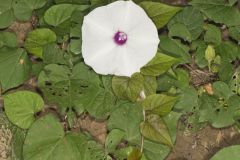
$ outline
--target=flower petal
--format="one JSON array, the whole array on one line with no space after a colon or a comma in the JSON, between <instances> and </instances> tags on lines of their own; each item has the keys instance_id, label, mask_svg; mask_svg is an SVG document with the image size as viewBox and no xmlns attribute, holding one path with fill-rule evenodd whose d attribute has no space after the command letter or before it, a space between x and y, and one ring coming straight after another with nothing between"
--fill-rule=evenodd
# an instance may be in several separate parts
<instances>
[{"instance_id":1,"label":"flower petal","mask_svg":"<svg viewBox=\"0 0 240 160\"><path fill-rule=\"evenodd\" d=\"M121 76L130 76L134 73L140 71L140 68L150 61L153 58L157 51L159 41L157 29L151 19L147 15L142 8L137 5L131 1L117 1L113 3L106 6L100 7L94 10L89 14L85 16L82 28L82 53L85 63L91 66L97 73L106 75L111 74ZM116 32L121 31L127 34L128 38L125 44L120 46L115 43L113 38Z\"/></svg>"}]
</instances>

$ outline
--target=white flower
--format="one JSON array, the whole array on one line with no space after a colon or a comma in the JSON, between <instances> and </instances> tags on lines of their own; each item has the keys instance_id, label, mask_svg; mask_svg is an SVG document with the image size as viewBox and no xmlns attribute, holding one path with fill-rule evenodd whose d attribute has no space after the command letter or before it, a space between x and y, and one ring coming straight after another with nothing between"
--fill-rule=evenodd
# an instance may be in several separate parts
<instances>
[{"instance_id":1,"label":"white flower","mask_svg":"<svg viewBox=\"0 0 240 160\"><path fill-rule=\"evenodd\" d=\"M148 63L155 55L157 51L159 41L157 29L153 22L147 15L143 9L131 1L116 1L116 2L95 9L87 15L84 18L82 29L82 53L85 63L92 67L97 73L105 75L110 74L121 76L126 76L130 77L134 72L139 72L141 67Z\"/></svg>"}]
</instances>

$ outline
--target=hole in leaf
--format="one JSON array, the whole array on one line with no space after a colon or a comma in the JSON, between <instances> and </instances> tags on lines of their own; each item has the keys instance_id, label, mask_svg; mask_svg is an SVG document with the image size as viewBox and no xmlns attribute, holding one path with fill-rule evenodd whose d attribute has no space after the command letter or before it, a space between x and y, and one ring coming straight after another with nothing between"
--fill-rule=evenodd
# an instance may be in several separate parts
<instances>
[{"instance_id":1,"label":"hole in leaf","mask_svg":"<svg viewBox=\"0 0 240 160\"><path fill-rule=\"evenodd\" d=\"M53 84L50 82L46 81L45 84L47 86L51 86Z\"/></svg>"}]
</instances>

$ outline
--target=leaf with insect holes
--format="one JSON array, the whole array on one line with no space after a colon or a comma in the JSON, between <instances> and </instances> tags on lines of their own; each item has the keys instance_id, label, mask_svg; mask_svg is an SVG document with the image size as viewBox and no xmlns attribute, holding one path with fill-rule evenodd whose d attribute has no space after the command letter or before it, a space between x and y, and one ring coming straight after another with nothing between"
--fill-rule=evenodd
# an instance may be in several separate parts
<instances>
[{"instance_id":1,"label":"leaf with insect holes","mask_svg":"<svg viewBox=\"0 0 240 160\"><path fill-rule=\"evenodd\" d=\"M235 96L226 83L218 81L213 84L213 95L211 95L203 94L200 98L200 114L199 121L202 122L206 122L208 121L212 126L216 128L220 128L227 127L235 123L234 116L236 111L240 109L239 102L240 104L240 97L236 95Z\"/></svg>"},{"instance_id":2,"label":"leaf with insect holes","mask_svg":"<svg viewBox=\"0 0 240 160\"><path fill-rule=\"evenodd\" d=\"M115 129L111 130L107 136L105 144L106 149L107 147L108 152L112 153L113 152L117 149L118 144L120 143L123 138L124 140L125 135L126 134L122 131L118 129Z\"/></svg>"},{"instance_id":3,"label":"leaf with insect holes","mask_svg":"<svg viewBox=\"0 0 240 160\"><path fill-rule=\"evenodd\" d=\"M71 70L66 66L62 65L52 64L45 66L44 70L39 74L38 80L38 84L43 93L43 94L47 101L53 104L56 104L62 112L66 111L68 107L69 108L73 108L79 113L83 112L84 108L80 100L83 93L87 90L90 85L94 85L99 86L100 80L99 81L99 76L94 72L89 70L89 69L86 65L82 63L79 63L74 66L72 70ZM92 96L91 94L90 97Z\"/></svg>"},{"instance_id":4,"label":"leaf with insect holes","mask_svg":"<svg viewBox=\"0 0 240 160\"><path fill-rule=\"evenodd\" d=\"M43 109L44 105L43 99L37 94L33 92L25 91L19 91L14 93L8 94L5 96L4 97L4 105L6 114L10 121L14 124L21 128L26 129L30 127L31 125L35 120L35 114Z\"/></svg>"}]
</instances>

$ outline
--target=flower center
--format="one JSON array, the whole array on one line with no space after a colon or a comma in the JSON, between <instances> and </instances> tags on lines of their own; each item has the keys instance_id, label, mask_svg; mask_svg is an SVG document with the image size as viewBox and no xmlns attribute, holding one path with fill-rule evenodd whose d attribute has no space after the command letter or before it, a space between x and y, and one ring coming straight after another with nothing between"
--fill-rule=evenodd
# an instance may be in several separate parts
<instances>
[{"instance_id":1,"label":"flower center","mask_svg":"<svg viewBox=\"0 0 240 160\"><path fill-rule=\"evenodd\" d=\"M123 31L119 31L115 33L114 38L114 42L118 45L124 45L126 42L128 38L126 33L122 32Z\"/></svg>"}]
</instances>

